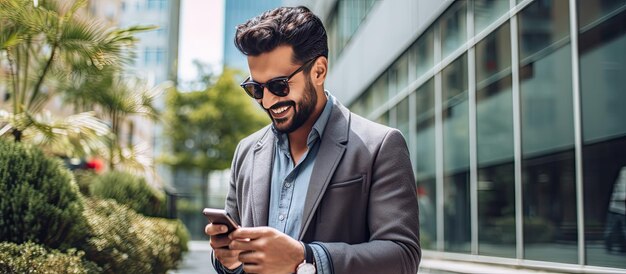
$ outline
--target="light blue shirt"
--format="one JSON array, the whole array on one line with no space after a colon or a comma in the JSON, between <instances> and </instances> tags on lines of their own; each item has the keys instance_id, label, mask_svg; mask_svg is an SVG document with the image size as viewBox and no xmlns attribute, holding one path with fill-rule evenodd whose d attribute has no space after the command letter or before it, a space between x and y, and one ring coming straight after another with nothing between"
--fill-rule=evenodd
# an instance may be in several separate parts
<instances>
[{"instance_id":1,"label":"light blue shirt","mask_svg":"<svg viewBox=\"0 0 626 274\"><path fill-rule=\"evenodd\" d=\"M299 239L303 218L304 205L312 172L320 145L322 136L330 115L334 101L332 95L326 93L328 100L322 112L313 126L307 138L307 150L298 163L294 165L294 161L290 153L288 135L284 133L280 133L272 128L276 138L274 157L272 168L272 173L268 225L286 234L295 239ZM323 274L330 273L330 265L328 255L320 245L313 243L312 246L318 272Z\"/></svg>"}]
</instances>

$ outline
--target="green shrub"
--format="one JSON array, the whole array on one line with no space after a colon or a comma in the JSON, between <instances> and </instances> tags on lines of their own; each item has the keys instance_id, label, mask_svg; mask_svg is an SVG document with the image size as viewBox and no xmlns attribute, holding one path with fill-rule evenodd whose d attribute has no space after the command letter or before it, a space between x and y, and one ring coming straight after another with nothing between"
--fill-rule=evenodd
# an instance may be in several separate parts
<instances>
[{"instance_id":1,"label":"green shrub","mask_svg":"<svg viewBox=\"0 0 626 274\"><path fill-rule=\"evenodd\" d=\"M91 196L107 199L113 199L119 203L127 206L139 213L148 216L161 217L165 217L165 197L164 193L158 191L146 183L145 179L126 172L113 171L95 178L91 183L89 187Z\"/></svg>"},{"instance_id":2,"label":"green shrub","mask_svg":"<svg viewBox=\"0 0 626 274\"><path fill-rule=\"evenodd\" d=\"M89 225L91 229L90 236L84 249L88 259L95 262L102 267L105 273L163 273L175 267L182 257L182 242L178 235L179 222L160 218L150 218L137 213L125 206L117 203L113 200L102 200L88 197L85 201L85 214L88 218Z\"/></svg>"},{"instance_id":3,"label":"green shrub","mask_svg":"<svg viewBox=\"0 0 626 274\"><path fill-rule=\"evenodd\" d=\"M86 235L86 221L82 214L83 209L81 196L70 172L62 164L60 160L47 157L38 149L23 144L0 140L0 242L5 241L19 243L30 241L43 244L52 248L64 250L68 248L78 246L84 239Z\"/></svg>"},{"instance_id":4,"label":"green shrub","mask_svg":"<svg viewBox=\"0 0 626 274\"><path fill-rule=\"evenodd\" d=\"M84 260L84 252L73 249L69 249L66 254L56 250L49 250L40 245L30 242L22 244L18 244L6 242L0 243L0 273L30 273L35 274L42 273L65 273L69 274L96 273L102 272L95 263Z\"/></svg>"},{"instance_id":5,"label":"green shrub","mask_svg":"<svg viewBox=\"0 0 626 274\"><path fill-rule=\"evenodd\" d=\"M188 244L190 240L190 234L188 230L182 221L178 219L174 220L168 220L176 229L175 228L175 233L179 239L179 244L181 251L185 252L189 251L188 246Z\"/></svg>"},{"instance_id":6,"label":"green shrub","mask_svg":"<svg viewBox=\"0 0 626 274\"><path fill-rule=\"evenodd\" d=\"M90 195L89 190L92 181L96 178L97 174L93 171L92 170L88 170L78 169L79 170L74 170L73 173L75 180L79 188L79 190L83 195L88 196Z\"/></svg>"}]
</instances>

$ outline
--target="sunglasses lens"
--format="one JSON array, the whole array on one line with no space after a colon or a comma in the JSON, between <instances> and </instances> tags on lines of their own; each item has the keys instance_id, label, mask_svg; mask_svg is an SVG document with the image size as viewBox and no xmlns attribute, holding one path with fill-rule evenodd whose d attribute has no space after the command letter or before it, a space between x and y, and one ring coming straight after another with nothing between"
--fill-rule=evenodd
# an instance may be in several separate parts
<instances>
[{"instance_id":1,"label":"sunglasses lens","mask_svg":"<svg viewBox=\"0 0 626 274\"><path fill-rule=\"evenodd\" d=\"M258 84L254 83L244 83L246 84L242 84L242 86L248 95L256 99L261 99L263 96L263 87Z\"/></svg>"},{"instance_id":2,"label":"sunglasses lens","mask_svg":"<svg viewBox=\"0 0 626 274\"><path fill-rule=\"evenodd\" d=\"M281 80L276 79L278 80L273 80L269 81L266 85L269 90L270 91L274 94L278 96L286 96L289 92L289 88L288 81L284 79L279 79Z\"/></svg>"}]
</instances>

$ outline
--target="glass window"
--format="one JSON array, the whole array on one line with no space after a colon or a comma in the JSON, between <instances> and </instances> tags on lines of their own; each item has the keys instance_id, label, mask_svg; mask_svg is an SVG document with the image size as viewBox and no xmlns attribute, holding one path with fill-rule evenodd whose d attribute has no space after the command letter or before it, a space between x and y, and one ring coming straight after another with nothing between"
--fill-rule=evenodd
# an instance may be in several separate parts
<instances>
[{"instance_id":1,"label":"glass window","mask_svg":"<svg viewBox=\"0 0 626 274\"><path fill-rule=\"evenodd\" d=\"M511 65L510 26L507 22L476 45L476 124L478 175L478 233L479 254L514 258L516 254L515 204L513 124L512 99Z\"/></svg>"},{"instance_id":2,"label":"glass window","mask_svg":"<svg viewBox=\"0 0 626 274\"><path fill-rule=\"evenodd\" d=\"M408 54L403 54L400 58L396 60L396 61L389 71L389 87L390 97L392 97L400 91L408 86Z\"/></svg>"},{"instance_id":3,"label":"glass window","mask_svg":"<svg viewBox=\"0 0 626 274\"><path fill-rule=\"evenodd\" d=\"M370 112L381 106L382 103L387 101L389 97L388 96L389 93L388 88L389 88L388 81L388 73L384 72L374 83L371 90L370 99L368 103L368 107Z\"/></svg>"},{"instance_id":4,"label":"glass window","mask_svg":"<svg viewBox=\"0 0 626 274\"><path fill-rule=\"evenodd\" d=\"M160 48L156 50L155 55L155 63L158 65L163 64L163 63L165 60L165 50Z\"/></svg>"},{"instance_id":5,"label":"glass window","mask_svg":"<svg viewBox=\"0 0 626 274\"><path fill-rule=\"evenodd\" d=\"M466 19L466 1L456 1L443 15L440 21L440 28L442 43L442 58L444 58L457 49L467 40Z\"/></svg>"},{"instance_id":6,"label":"glass window","mask_svg":"<svg viewBox=\"0 0 626 274\"><path fill-rule=\"evenodd\" d=\"M386 112L380 116L378 117L380 118L376 119L376 122L385 125L389 125L389 113L388 111Z\"/></svg>"},{"instance_id":7,"label":"glass window","mask_svg":"<svg viewBox=\"0 0 626 274\"><path fill-rule=\"evenodd\" d=\"M355 33L362 21L370 11L375 2L371 0L338 0L336 6L335 11L332 13L329 26L329 44L333 45L333 51L332 56L336 57L346 45L354 33Z\"/></svg>"},{"instance_id":8,"label":"glass window","mask_svg":"<svg viewBox=\"0 0 626 274\"><path fill-rule=\"evenodd\" d=\"M395 106L396 112L396 117L395 128L401 131L406 141L410 140L409 125L409 97L407 97L401 101Z\"/></svg>"},{"instance_id":9,"label":"glass window","mask_svg":"<svg viewBox=\"0 0 626 274\"><path fill-rule=\"evenodd\" d=\"M154 56L153 50L150 48L145 48L144 51L144 64L151 64L153 59L153 54Z\"/></svg>"},{"instance_id":10,"label":"glass window","mask_svg":"<svg viewBox=\"0 0 626 274\"><path fill-rule=\"evenodd\" d=\"M473 0L474 26L474 30L476 34L483 30L483 29L496 20L509 10L509 2L501 0Z\"/></svg>"},{"instance_id":11,"label":"glass window","mask_svg":"<svg viewBox=\"0 0 626 274\"><path fill-rule=\"evenodd\" d=\"M603 0L585 1L577 0L578 8L578 15L580 30L582 31L592 27L596 27L597 24L607 20L607 19L615 17L611 14L615 12L619 9L623 9L626 5L626 1L622 0Z\"/></svg>"},{"instance_id":12,"label":"glass window","mask_svg":"<svg viewBox=\"0 0 626 274\"><path fill-rule=\"evenodd\" d=\"M435 249L437 236L436 222L436 181L435 120L434 81L431 79L417 89L415 98L416 108L415 143L416 173L416 177L418 192L420 215L420 240L423 249Z\"/></svg>"},{"instance_id":13,"label":"glass window","mask_svg":"<svg viewBox=\"0 0 626 274\"><path fill-rule=\"evenodd\" d=\"M520 74L522 161L524 236L524 258L534 260L546 260L567 263L574 263L578 262L577 243L577 221L574 155L574 136L571 55L571 49L568 39L569 8L567 0L537 0L519 13L519 33L521 65Z\"/></svg>"},{"instance_id":14,"label":"glass window","mask_svg":"<svg viewBox=\"0 0 626 274\"><path fill-rule=\"evenodd\" d=\"M411 81L415 80L421 76L429 70L434 66L433 60L434 60L434 37L432 29L427 29L425 33L420 36L410 50L412 52L413 60L412 62L415 66L415 70L413 75L411 75Z\"/></svg>"},{"instance_id":15,"label":"glass window","mask_svg":"<svg viewBox=\"0 0 626 274\"><path fill-rule=\"evenodd\" d=\"M623 120L626 116L626 93L624 89L626 81L626 12L624 8L626 1L600 0L602 1L578 1L579 6L580 30L579 38L580 74L583 138L583 172L585 231L587 263L591 265L610 267L626 268L626 173L626 124Z\"/></svg>"},{"instance_id":16,"label":"glass window","mask_svg":"<svg viewBox=\"0 0 626 274\"><path fill-rule=\"evenodd\" d=\"M470 217L469 172L469 117L467 85L467 54L463 55L442 70L443 125L444 189L444 247L446 251L463 252L470 252Z\"/></svg>"},{"instance_id":17,"label":"glass window","mask_svg":"<svg viewBox=\"0 0 626 274\"><path fill-rule=\"evenodd\" d=\"M519 25L520 45L519 51L521 64L525 64L532 62L533 54L541 54L544 49L551 47L557 47L569 41L569 13L567 0L537 0L526 8L525 11L519 14L520 21L524 21L524 25Z\"/></svg>"}]
</instances>

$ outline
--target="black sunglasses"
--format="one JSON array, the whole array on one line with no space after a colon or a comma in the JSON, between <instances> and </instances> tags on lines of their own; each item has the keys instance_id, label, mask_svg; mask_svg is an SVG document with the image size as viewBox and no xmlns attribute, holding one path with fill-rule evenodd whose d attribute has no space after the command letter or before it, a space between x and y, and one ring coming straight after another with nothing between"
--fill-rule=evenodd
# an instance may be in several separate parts
<instances>
[{"instance_id":1,"label":"black sunglasses","mask_svg":"<svg viewBox=\"0 0 626 274\"><path fill-rule=\"evenodd\" d=\"M266 83L262 84L254 81L250 81L250 76L243 82L239 85L246 91L247 94L255 99L262 99L264 92L264 88L267 88L273 94L277 96L283 97L289 94L289 80L294 76L305 68L309 64L313 61L317 59L317 57L310 60L305 63L292 73L288 76L283 76L274 78L267 81Z\"/></svg>"}]
</instances>

